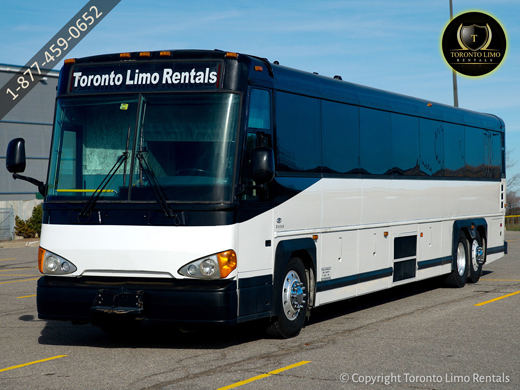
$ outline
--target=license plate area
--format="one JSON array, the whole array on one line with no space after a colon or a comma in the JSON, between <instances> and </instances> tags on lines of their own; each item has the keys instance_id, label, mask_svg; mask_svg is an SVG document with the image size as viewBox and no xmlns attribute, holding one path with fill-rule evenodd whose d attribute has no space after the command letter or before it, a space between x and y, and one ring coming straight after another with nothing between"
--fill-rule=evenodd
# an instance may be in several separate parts
<instances>
[{"instance_id":1,"label":"license plate area","mask_svg":"<svg viewBox=\"0 0 520 390\"><path fill-rule=\"evenodd\" d=\"M141 290L134 292L124 291L117 293L112 293L106 289L101 289L97 293L90 311L93 317L97 317L111 315L123 316L138 319L144 315L144 300L145 292Z\"/></svg>"}]
</instances>

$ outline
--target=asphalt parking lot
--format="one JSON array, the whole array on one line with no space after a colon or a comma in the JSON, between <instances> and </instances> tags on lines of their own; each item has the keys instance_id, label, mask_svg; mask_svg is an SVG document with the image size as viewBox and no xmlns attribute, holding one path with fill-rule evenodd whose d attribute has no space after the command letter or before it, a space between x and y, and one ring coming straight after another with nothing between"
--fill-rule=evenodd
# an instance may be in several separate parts
<instances>
[{"instance_id":1,"label":"asphalt parking lot","mask_svg":"<svg viewBox=\"0 0 520 390\"><path fill-rule=\"evenodd\" d=\"M38 320L36 311L37 243L32 241L10 244L0 243L0 388L5 389L257 389L455 389L520 389L520 232L508 232L509 255L486 266L481 280L462 289L443 288L438 279L412 284L353 300L329 305L316 310L298 338L286 340L269 339L261 331L259 323L230 328L178 329L167 327L147 326L130 338L111 338L92 325L77 326L64 322Z\"/></svg>"}]
</instances>

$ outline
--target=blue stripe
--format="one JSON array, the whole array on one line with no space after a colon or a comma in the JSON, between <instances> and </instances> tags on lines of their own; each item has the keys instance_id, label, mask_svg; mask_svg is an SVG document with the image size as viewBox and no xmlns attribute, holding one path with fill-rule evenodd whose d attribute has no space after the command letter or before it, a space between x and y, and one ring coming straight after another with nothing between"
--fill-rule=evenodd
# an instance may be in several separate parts
<instances>
[{"instance_id":1,"label":"blue stripe","mask_svg":"<svg viewBox=\"0 0 520 390\"><path fill-rule=\"evenodd\" d=\"M383 278L388 277L393 275L393 270L390 266L389 268L358 274L340 278L318 282L317 285L317 291L319 292L326 291L369 281Z\"/></svg>"},{"instance_id":2,"label":"blue stripe","mask_svg":"<svg viewBox=\"0 0 520 390\"><path fill-rule=\"evenodd\" d=\"M504 246L493 247L491 248L487 248L486 253L486 255L494 254L499 253L506 252L506 244L502 245Z\"/></svg>"},{"instance_id":3,"label":"blue stripe","mask_svg":"<svg viewBox=\"0 0 520 390\"><path fill-rule=\"evenodd\" d=\"M444 257L418 262L418 268L419 270L447 264L449 264L452 262L453 258L452 256L447 256L449 257Z\"/></svg>"}]
</instances>

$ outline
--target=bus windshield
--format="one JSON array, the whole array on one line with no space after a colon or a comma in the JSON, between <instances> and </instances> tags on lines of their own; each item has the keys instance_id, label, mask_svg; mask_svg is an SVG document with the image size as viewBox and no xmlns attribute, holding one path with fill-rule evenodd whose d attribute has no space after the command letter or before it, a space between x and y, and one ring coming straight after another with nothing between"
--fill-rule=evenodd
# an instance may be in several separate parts
<instances>
[{"instance_id":1,"label":"bus windshield","mask_svg":"<svg viewBox=\"0 0 520 390\"><path fill-rule=\"evenodd\" d=\"M227 202L231 200L234 161L240 99L239 95L228 93L180 93L176 94L150 94L120 95L59 98L57 107L48 182L47 201L87 201L103 181L110 179L100 195L100 201L155 201L154 191L158 185L168 201L179 202Z\"/></svg>"}]
</instances>

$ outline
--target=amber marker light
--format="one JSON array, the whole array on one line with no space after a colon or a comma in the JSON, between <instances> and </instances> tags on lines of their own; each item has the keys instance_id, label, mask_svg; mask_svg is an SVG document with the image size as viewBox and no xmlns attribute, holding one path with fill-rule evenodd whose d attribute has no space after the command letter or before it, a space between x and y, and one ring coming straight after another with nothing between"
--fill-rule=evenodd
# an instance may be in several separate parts
<instances>
[{"instance_id":1,"label":"amber marker light","mask_svg":"<svg viewBox=\"0 0 520 390\"><path fill-rule=\"evenodd\" d=\"M218 261L220 270L220 277L223 278L227 277L232 271L236 269L237 264L237 260L235 251L231 250L223 252L217 254Z\"/></svg>"},{"instance_id":2,"label":"amber marker light","mask_svg":"<svg viewBox=\"0 0 520 390\"><path fill-rule=\"evenodd\" d=\"M428 108L429 107L432 107L432 103L427 103Z\"/></svg>"},{"instance_id":3,"label":"amber marker light","mask_svg":"<svg viewBox=\"0 0 520 390\"><path fill-rule=\"evenodd\" d=\"M139 57L149 57L151 56L150 52L140 52L139 55Z\"/></svg>"},{"instance_id":4,"label":"amber marker light","mask_svg":"<svg viewBox=\"0 0 520 390\"><path fill-rule=\"evenodd\" d=\"M238 53L231 52L227 52L225 56L227 58L232 58L237 59L238 57Z\"/></svg>"},{"instance_id":5,"label":"amber marker light","mask_svg":"<svg viewBox=\"0 0 520 390\"><path fill-rule=\"evenodd\" d=\"M120 53L120 58L130 58L130 53Z\"/></svg>"},{"instance_id":6,"label":"amber marker light","mask_svg":"<svg viewBox=\"0 0 520 390\"><path fill-rule=\"evenodd\" d=\"M254 69L255 71L259 71L259 72L263 71L263 67L261 66L255 66Z\"/></svg>"},{"instance_id":7,"label":"amber marker light","mask_svg":"<svg viewBox=\"0 0 520 390\"><path fill-rule=\"evenodd\" d=\"M43 273L43 263L46 251L46 250L41 247L39 247L38 254L38 266L40 273L44 274Z\"/></svg>"},{"instance_id":8,"label":"amber marker light","mask_svg":"<svg viewBox=\"0 0 520 390\"><path fill-rule=\"evenodd\" d=\"M65 65L70 65L75 63L75 59L73 58L69 58L71 59L65 59L64 62Z\"/></svg>"},{"instance_id":9,"label":"amber marker light","mask_svg":"<svg viewBox=\"0 0 520 390\"><path fill-rule=\"evenodd\" d=\"M171 56L171 52L169 51L161 51L160 53L160 57L167 57Z\"/></svg>"}]
</instances>

